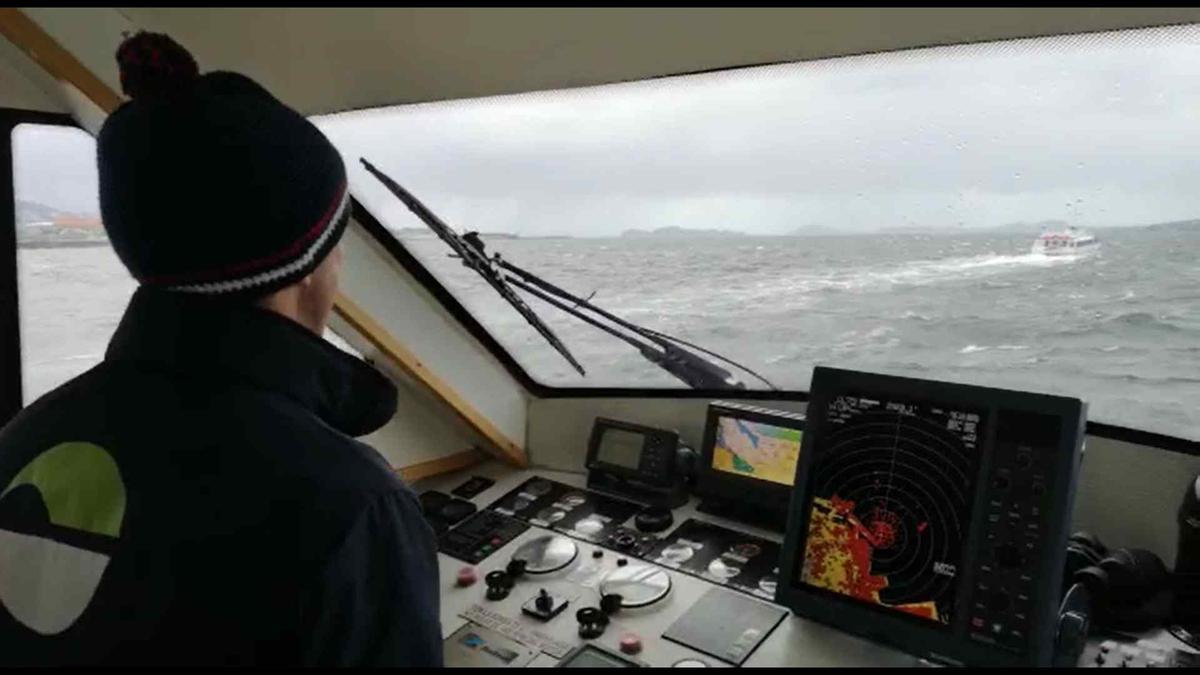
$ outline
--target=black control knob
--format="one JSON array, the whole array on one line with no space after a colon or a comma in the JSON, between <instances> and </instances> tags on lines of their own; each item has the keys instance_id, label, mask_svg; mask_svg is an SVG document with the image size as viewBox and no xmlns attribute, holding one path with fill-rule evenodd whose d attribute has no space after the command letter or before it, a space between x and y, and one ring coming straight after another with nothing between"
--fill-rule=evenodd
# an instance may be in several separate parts
<instances>
[{"instance_id":1,"label":"black control knob","mask_svg":"<svg viewBox=\"0 0 1200 675\"><path fill-rule=\"evenodd\" d=\"M539 590L539 593L535 600L534 604L538 611L548 613L553 607L553 599L544 588Z\"/></svg>"},{"instance_id":2,"label":"black control knob","mask_svg":"<svg viewBox=\"0 0 1200 675\"><path fill-rule=\"evenodd\" d=\"M576 618L579 625L578 632L581 638L588 639L592 639L598 637L603 634L609 622L608 616L598 608L592 607L587 607L577 611Z\"/></svg>"},{"instance_id":3,"label":"black control knob","mask_svg":"<svg viewBox=\"0 0 1200 675\"><path fill-rule=\"evenodd\" d=\"M996 548L995 553L996 560L1002 567L1011 568L1022 566L1023 558L1016 546L1009 544L1004 544Z\"/></svg>"},{"instance_id":4,"label":"black control knob","mask_svg":"<svg viewBox=\"0 0 1200 675\"><path fill-rule=\"evenodd\" d=\"M600 604L601 611L607 615L618 613L623 605L623 596L619 594L611 593L602 596Z\"/></svg>"},{"instance_id":5,"label":"black control knob","mask_svg":"<svg viewBox=\"0 0 1200 675\"><path fill-rule=\"evenodd\" d=\"M673 515L671 509L650 507L638 513L635 518L635 525L639 531L650 533L660 532L665 530L673 524Z\"/></svg>"},{"instance_id":6,"label":"black control knob","mask_svg":"<svg viewBox=\"0 0 1200 675\"><path fill-rule=\"evenodd\" d=\"M514 580L506 571L500 570L495 570L485 575L485 583L487 588L485 596L488 600L502 600L508 596L514 585Z\"/></svg>"},{"instance_id":7,"label":"black control knob","mask_svg":"<svg viewBox=\"0 0 1200 675\"><path fill-rule=\"evenodd\" d=\"M522 576L525 572L528 561L521 559L511 559L506 567L506 572L510 577L514 578Z\"/></svg>"},{"instance_id":8,"label":"black control knob","mask_svg":"<svg viewBox=\"0 0 1200 675\"><path fill-rule=\"evenodd\" d=\"M619 547L624 549L632 547L637 542L635 535L628 533L624 533L617 536L614 543Z\"/></svg>"}]
</instances>

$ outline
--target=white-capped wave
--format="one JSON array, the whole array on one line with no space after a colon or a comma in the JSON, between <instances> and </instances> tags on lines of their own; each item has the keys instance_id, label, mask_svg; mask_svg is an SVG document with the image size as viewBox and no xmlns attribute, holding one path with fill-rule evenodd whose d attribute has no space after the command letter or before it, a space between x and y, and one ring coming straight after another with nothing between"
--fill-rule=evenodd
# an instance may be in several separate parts
<instances>
[{"instance_id":1,"label":"white-capped wave","mask_svg":"<svg viewBox=\"0 0 1200 675\"><path fill-rule=\"evenodd\" d=\"M799 294L833 290L837 291L886 290L898 284L924 285L975 277L999 274L1024 268L1040 268L1074 263L1076 259L1060 257L1050 257L1034 254L1008 255L985 254L933 260L917 260L896 265L832 270L822 274L811 274L800 268L759 292L760 296L782 293Z\"/></svg>"}]
</instances>

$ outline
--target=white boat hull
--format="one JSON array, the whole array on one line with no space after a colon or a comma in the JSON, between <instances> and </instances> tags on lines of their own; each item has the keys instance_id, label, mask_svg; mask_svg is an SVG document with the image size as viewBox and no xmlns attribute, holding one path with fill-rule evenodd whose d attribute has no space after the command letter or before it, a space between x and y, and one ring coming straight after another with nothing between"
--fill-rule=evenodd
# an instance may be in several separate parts
<instances>
[{"instance_id":1,"label":"white boat hull","mask_svg":"<svg viewBox=\"0 0 1200 675\"><path fill-rule=\"evenodd\" d=\"M1074 247L1042 247L1037 245L1033 245L1031 253L1051 257L1065 257L1089 255L1095 252L1099 249L1099 243L1084 246Z\"/></svg>"}]
</instances>

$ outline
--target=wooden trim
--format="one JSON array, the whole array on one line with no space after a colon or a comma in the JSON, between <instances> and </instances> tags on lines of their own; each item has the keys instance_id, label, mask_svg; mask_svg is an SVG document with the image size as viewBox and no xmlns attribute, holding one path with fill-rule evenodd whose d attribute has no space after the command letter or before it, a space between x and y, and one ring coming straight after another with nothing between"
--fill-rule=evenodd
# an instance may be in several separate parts
<instances>
[{"instance_id":1,"label":"wooden trim","mask_svg":"<svg viewBox=\"0 0 1200 675\"><path fill-rule=\"evenodd\" d=\"M359 306L340 292L335 300L334 311L376 348L393 365L420 383L453 411L460 420L469 426L487 442L486 450L510 464L520 467L527 466L528 460L524 449L517 443L508 438L452 388L423 364L420 359L403 345Z\"/></svg>"},{"instance_id":2,"label":"wooden trim","mask_svg":"<svg viewBox=\"0 0 1200 675\"><path fill-rule=\"evenodd\" d=\"M476 449L472 449L436 459L396 468L396 472L407 482L412 483L430 477L452 472L474 466L484 461L485 454Z\"/></svg>"},{"instance_id":3,"label":"wooden trim","mask_svg":"<svg viewBox=\"0 0 1200 675\"><path fill-rule=\"evenodd\" d=\"M72 84L106 113L110 113L122 103L122 97L101 80L31 19L17 8L0 8L0 33L37 63L52 76L61 81Z\"/></svg>"}]
</instances>

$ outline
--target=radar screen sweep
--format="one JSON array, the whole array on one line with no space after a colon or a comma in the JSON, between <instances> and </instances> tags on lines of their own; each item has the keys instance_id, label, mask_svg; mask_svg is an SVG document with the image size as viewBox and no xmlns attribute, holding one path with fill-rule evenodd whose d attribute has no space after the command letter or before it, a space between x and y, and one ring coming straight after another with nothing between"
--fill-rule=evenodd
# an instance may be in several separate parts
<instances>
[{"instance_id":1,"label":"radar screen sweep","mask_svg":"<svg viewBox=\"0 0 1200 675\"><path fill-rule=\"evenodd\" d=\"M799 571L800 583L943 625L951 623L959 573L970 523L984 414L982 410L842 394L832 397L827 413L827 431L816 441L810 480L806 543Z\"/></svg>"},{"instance_id":2,"label":"radar screen sweep","mask_svg":"<svg viewBox=\"0 0 1200 675\"><path fill-rule=\"evenodd\" d=\"M721 416L717 420L716 435L713 448L712 465L715 470L790 486L793 482L797 460L800 452L802 433L799 429L778 426L737 417Z\"/></svg>"}]
</instances>

